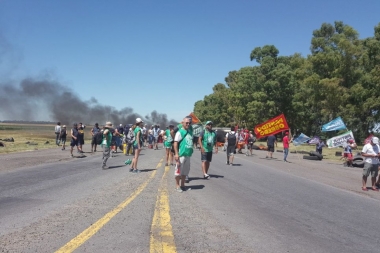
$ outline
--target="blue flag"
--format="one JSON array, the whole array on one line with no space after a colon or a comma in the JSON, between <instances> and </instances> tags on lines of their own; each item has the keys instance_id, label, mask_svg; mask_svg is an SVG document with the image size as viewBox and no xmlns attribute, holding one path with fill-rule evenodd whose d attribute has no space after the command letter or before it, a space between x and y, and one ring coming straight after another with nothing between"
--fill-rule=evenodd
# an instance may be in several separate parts
<instances>
[{"instance_id":1,"label":"blue flag","mask_svg":"<svg viewBox=\"0 0 380 253\"><path fill-rule=\"evenodd\" d=\"M333 120L322 126L322 132L332 131L345 129L347 128L345 124L341 118L342 117L337 117L337 118Z\"/></svg>"},{"instance_id":2,"label":"blue flag","mask_svg":"<svg viewBox=\"0 0 380 253\"><path fill-rule=\"evenodd\" d=\"M306 142L311 139L309 138L311 137L306 136L305 134L301 133L297 138L293 140L293 144L296 146L301 145L301 144Z\"/></svg>"}]
</instances>

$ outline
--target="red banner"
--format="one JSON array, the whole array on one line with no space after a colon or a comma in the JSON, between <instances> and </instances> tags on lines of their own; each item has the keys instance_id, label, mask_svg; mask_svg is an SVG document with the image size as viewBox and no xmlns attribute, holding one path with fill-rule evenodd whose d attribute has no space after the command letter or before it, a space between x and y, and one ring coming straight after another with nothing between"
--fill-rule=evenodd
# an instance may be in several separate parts
<instances>
[{"instance_id":1,"label":"red banner","mask_svg":"<svg viewBox=\"0 0 380 253\"><path fill-rule=\"evenodd\" d=\"M288 130L289 128L286 120L284 114L282 114L265 122L256 126L255 125L254 131L256 135L256 138L260 138L278 133L285 130Z\"/></svg>"}]
</instances>

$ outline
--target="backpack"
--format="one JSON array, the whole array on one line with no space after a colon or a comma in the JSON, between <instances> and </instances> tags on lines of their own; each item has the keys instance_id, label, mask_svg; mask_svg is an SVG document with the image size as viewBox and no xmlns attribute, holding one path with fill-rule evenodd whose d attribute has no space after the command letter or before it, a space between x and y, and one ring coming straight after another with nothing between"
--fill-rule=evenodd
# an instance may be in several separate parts
<instances>
[{"instance_id":1,"label":"backpack","mask_svg":"<svg viewBox=\"0 0 380 253\"><path fill-rule=\"evenodd\" d=\"M131 129L133 128L131 128L126 136L126 143L131 144L133 144L135 140L135 138L134 131Z\"/></svg>"},{"instance_id":2,"label":"backpack","mask_svg":"<svg viewBox=\"0 0 380 253\"><path fill-rule=\"evenodd\" d=\"M95 139L95 143L98 145L100 145L102 143L103 137L103 133L100 131L98 132L94 135Z\"/></svg>"},{"instance_id":3,"label":"backpack","mask_svg":"<svg viewBox=\"0 0 380 253\"><path fill-rule=\"evenodd\" d=\"M250 135L249 139L248 137L248 142L249 144L253 144L256 140L254 136L252 135Z\"/></svg>"},{"instance_id":4,"label":"backpack","mask_svg":"<svg viewBox=\"0 0 380 253\"><path fill-rule=\"evenodd\" d=\"M236 144L236 140L237 142L236 138L236 134L231 132L229 132L228 135L227 140L228 146L235 146Z\"/></svg>"},{"instance_id":5,"label":"backpack","mask_svg":"<svg viewBox=\"0 0 380 253\"><path fill-rule=\"evenodd\" d=\"M60 136L62 138L66 138L67 133L66 135L66 129L61 129Z\"/></svg>"}]
</instances>

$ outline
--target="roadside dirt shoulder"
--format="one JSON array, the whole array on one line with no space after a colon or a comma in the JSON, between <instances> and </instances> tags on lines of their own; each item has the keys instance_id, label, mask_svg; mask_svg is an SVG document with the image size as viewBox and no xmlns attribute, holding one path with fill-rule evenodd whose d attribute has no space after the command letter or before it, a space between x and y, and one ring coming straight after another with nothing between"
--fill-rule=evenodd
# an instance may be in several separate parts
<instances>
[{"instance_id":1,"label":"roadside dirt shoulder","mask_svg":"<svg viewBox=\"0 0 380 253\"><path fill-rule=\"evenodd\" d=\"M38 150L19 152L4 154L0 154L0 171L6 171L24 167L27 166L34 166L42 164L49 163L68 161L73 159L70 154L70 147L66 147L66 150L61 150L61 147L57 147L57 148ZM85 152L90 150L91 150L90 145L84 144L83 150L85 151L84 155L93 155L101 154L100 149L98 150L96 154L92 154L91 152ZM75 149L73 153L75 156L79 155Z\"/></svg>"},{"instance_id":2,"label":"roadside dirt shoulder","mask_svg":"<svg viewBox=\"0 0 380 253\"><path fill-rule=\"evenodd\" d=\"M367 183L367 187L368 191L362 191L361 187L362 185L362 175L363 169L356 167L343 167L343 161L324 159L321 161L316 161L303 159L303 154L289 154L288 159L289 163L283 162L283 153L279 152L273 153L273 159L266 159L265 157L267 153L263 151L258 151L254 150L254 161L273 166L277 169L296 176L321 183L348 191L357 193L357 194L380 200L380 193L370 189L371 183L371 178L368 176ZM277 179L281 181L281 178Z\"/></svg>"}]
</instances>

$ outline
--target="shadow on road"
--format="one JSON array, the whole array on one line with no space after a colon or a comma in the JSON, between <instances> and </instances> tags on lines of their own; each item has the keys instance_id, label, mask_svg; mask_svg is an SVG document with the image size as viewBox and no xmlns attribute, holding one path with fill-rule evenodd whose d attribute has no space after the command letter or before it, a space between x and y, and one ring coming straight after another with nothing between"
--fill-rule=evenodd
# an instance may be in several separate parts
<instances>
[{"instance_id":1,"label":"shadow on road","mask_svg":"<svg viewBox=\"0 0 380 253\"><path fill-rule=\"evenodd\" d=\"M206 186L202 185L186 185L192 189L190 190L199 190L204 188Z\"/></svg>"}]
</instances>

